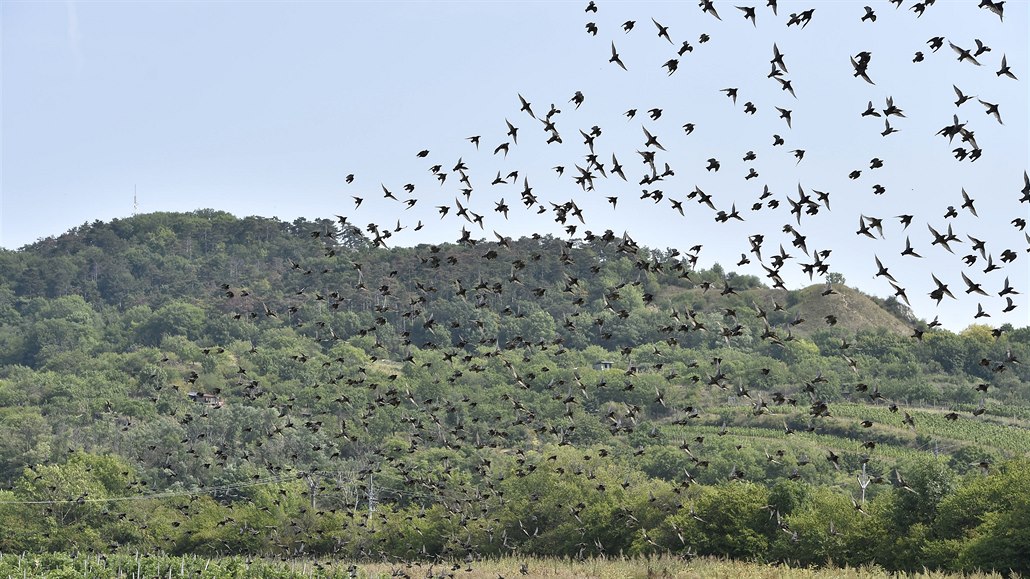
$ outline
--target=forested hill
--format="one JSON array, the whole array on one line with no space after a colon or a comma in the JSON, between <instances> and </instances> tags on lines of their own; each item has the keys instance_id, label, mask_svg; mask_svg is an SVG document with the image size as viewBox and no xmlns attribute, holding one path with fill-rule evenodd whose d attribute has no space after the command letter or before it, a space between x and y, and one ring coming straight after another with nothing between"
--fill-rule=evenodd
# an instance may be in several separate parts
<instances>
[{"instance_id":1,"label":"forested hill","mask_svg":"<svg viewBox=\"0 0 1030 579\"><path fill-rule=\"evenodd\" d=\"M882 329L895 334L910 334L917 325L906 307L894 299L880 300L838 284L836 296L822 297L823 283L800 291L773 290L757 278L724 271L718 264L710 270L692 271L689 257L667 250L640 248L620 238L600 235L571 243L551 237L506 240L502 246L493 238L476 243L387 249L373 246L360 230L329 220L283 222L273 218L237 218L225 212L205 210L188 213L157 213L83 225L59 237L43 239L18 251L0 251L0 290L7 305L15 300L80 295L97 311L110 307L123 312L142 305L153 310L185 302L211 313L229 312L258 298L271 307L284 307L305 302L296 292L340 293L339 311L365 311L383 299L377 290L387 284L397 303L419 296L434 303L467 301L454 294L464 286L470 298L484 282L515 313L547 312L558 322L558 334L581 345L583 340L609 347L666 339L648 317L630 317L644 323L615 325L608 340L599 339L604 332L569 332L560 322L578 311L596 315L605 308L601 296L607 288L623 284L620 310L646 307L651 311L683 307L703 316L714 315L721 319L727 309L740 310L739 321L756 337L765 325L755 317L755 304L767 310L770 325L804 337L827 328L839 334ZM222 285L249 289L253 300L225 301ZM453 321L434 307L437 321ZM836 327L827 326L826 316L836 317ZM299 266L306 277L292 277Z\"/></svg>"},{"instance_id":2,"label":"forested hill","mask_svg":"<svg viewBox=\"0 0 1030 579\"><path fill-rule=\"evenodd\" d=\"M1029 570L1030 562L1012 545L1028 532L1023 511L1030 482L1030 328L973 326L958 334L928 326L895 300L879 301L838 283L820 283L794 292L771 286L777 282L692 266L697 254L648 249L607 231L572 241L550 238L463 240L437 246L385 247L337 219L292 222L200 211L152 214L88 225L15 251L0 252L0 552L139 548L181 553L335 554L356 559L464 557L512 553L572 556L673 551L807 564L875 562L893 569L997 567Z\"/></svg>"}]
</instances>

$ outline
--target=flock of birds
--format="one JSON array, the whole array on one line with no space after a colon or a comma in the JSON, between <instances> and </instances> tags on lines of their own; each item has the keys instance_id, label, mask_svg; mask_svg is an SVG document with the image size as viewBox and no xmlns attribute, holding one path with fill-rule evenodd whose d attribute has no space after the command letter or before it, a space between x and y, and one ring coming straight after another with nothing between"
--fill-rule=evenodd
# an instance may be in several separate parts
<instances>
[{"instance_id":1,"label":"flock of birds","mask_svg":"<svg viewBox=\"0 0 1030 579\"><path fill-rule=\"evenodd\" d=\"M643 120L638 143L621 143L625 148L602 149L607 131L597 124L567 129L561 120L569 114L553 102L545 111L517 93L519 108L504 118L505 132L485 146L500 163L477 178L465 154L452 164L431 160L428 169L445 193L432 192L433 198L447 198L453 184L454 202L436 206L441 219L459 218L463 225L459 243L473 240L477 229L483 232L491 209L507 223L510 218L525 223L549 212L565 234L590 240L595 234L586 229L588 208L595 199L605 199L617 217L626 203L624 190L635 184L641 188L639 198L667 208L694 222L705 217L691 211L692 201L709 210L716 223L750 222L746 206L766 224L775 219L765 214L789 210L781 231L758 231L745 237L737 267L757 263L773 287L784 287L783 262L795 258L807 278L830 271L830 249L812 251L805 229L810 224L822 233L815 216L830 213L832 192L825 188L807 190L799 182L796 195L776 193L767 182L749 202L729 192L707 192L697 185L687 185L685 195L672 193L694 169L677 164L685 155L666 149L672 138L659 132L657 120L670 118L667 108L630 108L623 113L627 121ZM887 241L886 224L895 220L905 238L897 254L910 260L921 259L927 250L938 247L962 259L953 268L961 272L962 290L985 298L997 292L996 309L988 299L976 304L975 320L1016 310L1018 292L1007 282L991 282L1010 264L1027 248L998 246L990 238L970 227L968 232L954 232L960 216L978 217L975 195L959 185L952 201L941 203L940 215L921 215L922 224L910 231L918 216L910 213L887 217L864 213L856 215L858 237ZM561 191L569 178L585 196L549 200L536 191L528 173L506 163L510 154L531 138L534 126L543 131L539 141L552 146L583 139L579 158L564 158L552 168L561 185L546 184L547 191ZM953 158L960 162L975 163L984 153L970 121L960 119L964 104L973 99L982 105L984 114L1002 125L1002 105L968 94L954 84L956 112L942 122L936 135L947 140ZM386 247L393 236L407 229L418 232L426 226L420 219L415 225L401 223L406 214L429 195L415 194L417 179L403 185L403 195L382 184L382 198L396 204L400 213L396 223L369 223L365 229L376 244ZM670 77L683 69L711 38L708 33L674 43L668 26L652 18L652 34L675 49L672 57L659 65ZM947 44L955 52L957 66L980 66L995 52L980 39L974 39L976 48L965 48L940 35L926 41L928 54L918 50L912 62L922 62ZM884 122L879 134L885 139L903 130L897 125L907 119L905 111L888 95L881 106L869 100L865 110L841 113ZM806 148L788 143L796 106L772 106L785 129L771 136L771 148L762 155L775 155L778 147L788 148L795 166L805 161ZM781 91L800 104L789 70L789 57L773 42L767 77L780 85ZM875 85L872 51L861 51L849 57L854 77ZM885 268L880 255L875 255L875 276L884 278L894 296L911 307L908 288ZM955 299L954 291L943 280L956 277L953 272L933 273L929 297L939 305L944 298ZM887 160L874 155L867 166L850 170L847 180L859 182L885 166ZM748 166L743 180L748 184L762 178L755 165L760 153L750 149L741 158ZM1019 81L1003 53L993 76L996 82ZM804 29L815 19L815 8L790 14L786 24ZM1024 170L1022 190L1014 174L1012 199L1030 204L1030 180ZM728 161L709 156L703 165L706 176L716 176ZM624 71L630 69L612 39L608 63ZM720 90L734 107L747 96L739 86ZM1017 215L1009 222L1030 247L1025 218ZM978 6L1004 20L1004 3L984 1ZM746 20L757 26L758 7L734 6ZM588 98L582 91L575 91L567 103L576 112ZM622 23L622 36L644 33L633 19ZM515 215L505 194L517 197L529 215ZM878 182L868 185L874 198L888 194L889 184ZM718 20L723 19L713 2L701 2L701 11ZM356 211L373 199L367 191L353 196ZM908 7L920 18L934 4L933 0ZM743 105L743 115L756 116L760 104L748 99ZM476 155L485 137L477 134L467 137ZM694 134L698 124L692 121L681 124L682 136ZM867 6L861 21L876 22L876 10ZM765 248L776 233L782 236L778 251ZM379 215L392 215L389 203L372 209ZM596 36L600 30L594 21L585 24L588 35ZM494 240L503 242L503 224L494 229ZM766 3L773 18L778 16L777 2ZM629 173L642 165L645 172L636 179ZM596 3L587 9L588 17L599 12ZM416 157L430 158L430 150L422 149ZM786 244L801 254L791 254L782 247ZM356 177L350 174L345 181L351 185ZM721 247L733 242L720 238ZM1000 224L989 223L995 233ZM905 266L909 273L921 269ZM568 147L557 148L563 156ZM903 1L891 2L900 9Z\"/></svg>"},{"instance_id":2,"label":"flock of birds","mask_svg":"<svg viewBox=\"0 0 1030 579\"><path fill-rule=\"evenodd\" d=\"M653 123L669 116L663 108L632 108L623 113L627 123L644 119L637 143L612 143L626 148L605 148L605 131L598 125L568 128L563 120L586 103L590 96L577 90L564 104L541 107L518 93L516 107L503 117L503 134L468 136L468 154L454 161L435 160L429 148L416 152L445 193L420 194L412 182L402 186L372 185L373 190L353 191L353 215L338 216L339 230L356 229L378 246L392 247L395 235L406 229L421 231L423 222L401 224L408 211L433 199L447 199L435 207L439 219L457 223L459 245L486 247L483 259L502 259L513 240L498 232L508 220L552 219L568 236L559 261L567 264L579 239L610 244L649 271L675 272L690 281L704 244L675 252L667 263L639 252L640 246L629 233L587 231L588 215L583 198L602 198L616 212L626 204L618 192L636 184L642 192L639 197L685 217L693 210L705 211L718 225L745 221L745 211L733 201L695 186L682 195L671 192L674 175L691 172L676 165L677 157L664 146L671 142ZM918 270L920 257L935 247L953 255L962 285L941 281L955 276L927 273L933 284L928 296L936 302L996 295L1006 301L997 311L1008 313L1020 305L1013 299L1027 288L1017 285L1027 280L1025 265L1015 276L1008 273L1023 264L1030 249L1025 217L1014 217L1010 223L990 223L989 228L1013 227L1023 231L1027 247L997 247L970 233L955 233L952 222L963 213L977 219L977 199L962 186L953 203L932 217L904 214L891 218L858 214L856 237L884 241L889 220L896 219L904 237L904 248L898 252ZM404 405L413 414L404 426L413 447L475 445L477 449L505 447L507 428L528 428L558 444L568 444L576 429L577 390L586 393L596 386L584 384L576 375L575 384L550 384L558 399L564 398L566 423L543 422L518 396L505 395L512 416L497 416L487 439L470 436L463 425L447 427L447 413L470 400L420 399L362 372L361 378L347 379L348 385L373 389L378 397L354 423L367 425L379 407ZM751 212L782 213L785 223L779 231L748 234L738 267L757 261L772 288L788 289L782 273L789 263L797 263L803 276L813 280L831 273L831 249L813 249L804 231L817 217L831 211L831 192L804 188L799 183L796 193L774 193L767 184L749 208ZM349 264L359 272L357 286L297 294L303 299L319 299L337 307L355 294L376 296L377 322L360 333L378 338L385 332L397 331L406 345L411 337L387 321L401 315L431 331L437 323L424 298L413 297L410 304L390 302L401 283L413 284L423 294L442 291L419 280L396 280L390 277L376 278L362 271L360 262ZM488 338L477 343L464 340L426 345L443 352L452 365L449 376L443 369L440 377L452 382L482 369L487 359L498 358L511 373L513 383L525 389L547 383L548 377L527 373L518 366L529 359L527 351L561 352L561 339L531 343L517 339L502 344ZM625 21L616 35L644 34L653 36L671 52L648 63L626 62L614 38L604 43L604 51L597 58L617 74L638 66L654 66L670 77L680 73L712 37L707 33L691 39L673 39L673 28L651 17L649 22ZM466 529L472 522L469 517L477 513L484 528L490 527L489 514L477 511L486 496L496 496L498 475L491 470L491 461L485 457L480 468L486 487L447 488L423 480L404 461L378 451L369 456L360 477L375 473L385 462L400 470L410 486L462 497L445 503ZM555 163L551 177L574 183L576 196L566 199L550 198L531 185L539 179L506 164L509 155L531 139L539 139L547 146L582 141L576 157ZM955 161L973 163L986 154L975 136L972 122L959 119L966 103L975 99L983 108L981 117L1002 124L1002 105L967 93L954 86L956 111L927 142L947 140ZM767 0L765 7L725 4L704 0L699 3L702 16L720 20L737 16L753 27L776 24L801 29L816 27L822 10L851 10L851 5L811 8L784 16L778 12L777 0ZM947 44L956 56L954 66L987 66L993 72L984 79L984 93L988 82L1018 82L1006 55L998 55L979 38L973 47L963 40L937 36L911 58L913 65L923 62ZM768 76L795 105L770 107L782 122L782 131L770 136L770 149L794 147L789 156L796 166L805 161L805 148L787 144L795 113L802 113L794 79L789 78L790 57L775 43L770 47ZM514 259L507 279L453 280L455 296L481 307L498 307L490 298L521 284L518 272L534 264ZM706 328L694 310L680 307L669 312L669 348L676 347L678 333L721 331L729 344L738 325L731 324L737 313L727 317L726 328ZM880 104L870 100L865 110L849 112L867 119L884 138L890 138L907 117L905 111L889 97ZM773 393L773 404L808 398L808 413L814 421L831 414L829 404L815 393L822 376L814 376L797 388L797 393ZM737 382L716 359L695 365L699 383L747 396L747 384ZM647 409L625 404L599 417L615 437L626 434L647 415ZM876 83L876 60L870 50L848 55L857 89ZM754 303L754 315L765 320L765 330L759 338L779 345L790 339L789 327L779 328L769 323L768 312L779 305ZM897 299L909 303L908 291L877 253L870 260L874 275L888 283ZM754 101L740 87L729 86L713 99L725 98L733 108L743 99L742 114L754 116L767 104ZM1021 189L1015 176L1012 189L995 193L1021 208L1030 205L1030 178L1024 170ZM432 245L420 257L423 267L444 270L457 262L438 246ZM549 468L547 457L536 460L521 449L511 449L518 461L516 476L525 476L538 468ZM605 290L605 304L612 314L624 315L617 304L620 290L628 285L640 285L639 279L626 279ZM872 388L863 390L872 403L883 404L904 416L901 423L915 427L913 416ZM311 233L322 244L326 256L337 256L337 231L324 230ZM906 6L918 18L931 9L966 10L968 6L935 7L935 0L926 0ZM299 310L279 311L268 306L241 314L286 320ZM512 533L538 534L528 520L517 529L496 529L497 540L507 546ZM980 0L978 8L1003 20L1005 1ZM358 216L372 205L377 216L391 215L386 223L355 224ZM302 262L290 265L302 286L311 286L308 276L318 274ZM853 170L848 179L855 180L884 166L885 160L873 157L866 168ZM871 478L913 491L897 469L890 475ZM578 281L567 272L555 283L574 297ZM223 288L231 306L238 307L244 289L226 284ZM854 17L866 24L883 17L868 5ZM713 156L698 171L717 174L725 163ZM987 360L996 371L1020 362L1011 352L1005 360ZM756 415L770 412L769 403L755 395L751 409ZM240 382L248 393L261 389L241 369ZM703 287L727 294L735 292L729 281ZM360 188L366 181L356 173L346 176L347 187ZM707 462L696 446L685 448L699 467ZM843 468L840 455L829 450L824 458L835 468ZM841 356L861 379L862 368L842 349ZM680 124L676 130L687 137L698 127L693 121ZM978 302L976 319L989 317L996 312ZM596 36L602 32L593 20L585 22L586 34ZM766 245L775 236L780 234L791 249ZM591 0L584 10L588 20L602 9ZM920 323L913 328L912 339L921 339L927 327ZM679 409L685 421L698 415L698 409ZM871 195L885 195L886 185L871 185ZM761 177L754 167L744 177L745 184ZM729 480L744 479L744 473L735 467L728 475ZM604 552L604 545L584 545L584 552ZM329 327L327 341L346 340ZM897 11L905 7L905 0L890 0ZM409 355L403 363L420 364L417 355ZM656 392L655 405L665 405L661 390ZM823 296L837 293L827 280ZM753 161L759 153L748 151L743 162ZM490 229L494 235L485 241L479 236ZM322 424L308 421L306 427L318 430ZM856 511L862 512L862 501L853 499ZM837 322L835 315L824 320L829 326ZM465 545L468 554L476 551L475 545ZM682 486L693 483L688 472ZM960 419L959 413L949 413L948 419ZM784 421L785 435L794 430ZM283 417L295 411L290 404ZM548 288L534 288L540 296ZM784 531L798 535L784 524ZM722 238L712 243L730 243ZM627 525L633 517L627 512Z\"/></svg>"}]
</instances>

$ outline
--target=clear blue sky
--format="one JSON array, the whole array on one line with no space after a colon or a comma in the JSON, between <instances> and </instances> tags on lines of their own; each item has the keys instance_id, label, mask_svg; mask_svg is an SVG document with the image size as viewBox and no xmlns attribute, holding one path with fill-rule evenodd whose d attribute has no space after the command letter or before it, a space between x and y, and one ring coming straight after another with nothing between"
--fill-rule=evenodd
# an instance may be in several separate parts
<instances>
[{"instance_id":1,"label":"clear blue sky","mask_svg":"<svg viewBox=\"0 0 1030 579\"><path fill-rule=\"evenodd\" d=\"M778 17L762 1L716 2L722 21L702 13L695 3L598 2L598 13L584 13L585 3L520 2L289 2L6 2L2 3L2 186L0 204L0 247L13 249L84 223L131 215L136 187L140 212L215 209L287 219L348 215L356 224L407 225L390 242L403 245L457 239L464 221L438 218L435 206L453 203L462 186L452 168L460 156L476 189L469 205L487 218L478 236L560 233L551 214L525 210L518 200L524 176L545 205L575 199L587 218L578 230L629 232L639 243L662 248L704 244L701 262L762 276L758 262L736 268L749 234L765 234L764 258L782 244L797 258L782 271L792 288L808 284L795 264L806 259L779 230L789 221L808 237L809 248L831 249L830 266L866 292L884 296L892 291L884 278L874 278L876 254L907 289L917 315L960 329L972 322L979 301L992 316L978 322L1028 324L1030 282L1025 239L1009 220L1030 217L1030 204L1018 202L1029 159L1027 1L1006 1L1004 21L970 1L939 0L918 19L906 0L898 10L889 2L780 2ZM597 179L595 192L583 192L572 180L587 151L578 131L601 127L595 150L607 169L615 152L629 179ZM985 152L976 163L954 161L946 139L934 134L958 113ZM643 126L658 136L675 176L641 187ZM831 192L831 209L795 223L785 197L797 198L797 185ZM1020 255L1002 270L984 274L982 257L968 269L959 258L971 252L966 234L985 240L995 262L1007 247ZM681 217L667 199L682 201L696 186L713 195L718 210L736 204L746 222L717 224L713 212L688 199ZM554 118L564 143L547 145L542 125L519 110L518 92L543 116L552 102L563 111ZM935 54L925 42L936 35L971 49L978 38L990 47L979 67L960 61L947 44ZM882 110L889 95L907 116L890 118L898 133L882 138L883 119L860 116L869 101ZM774 41L784 55L796 99L767 77ZM931 246L927 223L943 231L950 222L963 241L953 254ZM883 218L885 239L856 237L859 214ZM956 108L952 85L1001 107L1002 126L974 99ZM853 76L848 55L871 51L871 85ZM931 272L946 282L959 299L933 306ZM976 199L977 218L960 209L958 218L944 219L948 205L960 207L962 187ZM1002 315L1005 300L997 296L1006 275L1018 290L1015 311ZM521 129L507 159L491 151L507 138L505 119ZM959 271L982 283L991 297L966 296ZM750 211L765 184L782 207ZM382 197L381 185L419 203L409 211ZM816 8L808 27L786 26L789 13ZM494 175L519 170L518 184L490 186ZM757 5L757 26L753 26L734 5ZM906 234L925 259L901 257ZM1003 53L1018 80L996 76ZM674 45L658 37L652 18L668 26ZM629 71L608 62L613 40ZM437 163L450 175L442 186L427 169ZM507 221L492 209L501 198L513 209ZM659 188L666 197L656 205L640 193ZM792 129L775 112L777 106L793 110ZM916 215L907 232L893 216L904 213ZM877 22L860 22L866 4L876 10ZM672 57L681 62L672 77L660 66ZM577 90L587 97L578 111L569 100ZM719 158L721 171L706 172L707 158ZM719 90L739 87L736 105ZM646 110L663 108L662 118L651 121ZM783 147L771 147L774 132L787 140ZM744 114L746 100L758 106L757 115ZM697 129L688 137L680 126L690 121ZM482 134L479 151L465 138ZM607 196L619 196L617 211L604 201ZM869 170L874 156L885 161L881 169ZM675 55L684 39L694 51ZM627 35L620 26L629 19L637 23ZM887 187L884 196L872 194L874 183ZM597 23L598 35L587 34L586 22ZM805 149L800 165L790 151ZM351 195L366 198L356 211ZM561 179L550 168L567 167ZM621 113L638 108L632 121ZM760 176L745 181L750 167Z\"/></svg>"}]
</instances>

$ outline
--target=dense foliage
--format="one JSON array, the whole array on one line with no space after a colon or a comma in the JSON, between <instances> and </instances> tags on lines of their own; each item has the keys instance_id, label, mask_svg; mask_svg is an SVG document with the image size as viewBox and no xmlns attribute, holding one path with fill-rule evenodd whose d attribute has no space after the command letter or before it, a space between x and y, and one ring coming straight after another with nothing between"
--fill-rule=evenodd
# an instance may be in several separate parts
<instances>
[{"instance_id":1,"label":"dense foliage","mask_svg":"<svg viewBox=\"0 0 1030 579\"><path fill-rule=\"evenodd\" d=\"M174 554L336 555L353 559L451 557L517 554L572 556L672 552L802 564L878 564L889 569L1030 570L1030 368L1030 329L972 327L958 334L926 327L897 302L876 300L839 284L786 292L716 267L698 272L677 252L639 248L626 238L601 234L572 242L546 237L395 248L374 247L359 231L328 220L285 222L202 210L187 214L154 214L88 225L14 252L0 251L0 542L0 552L159 550Z\"/></svg>"}]
</instances>

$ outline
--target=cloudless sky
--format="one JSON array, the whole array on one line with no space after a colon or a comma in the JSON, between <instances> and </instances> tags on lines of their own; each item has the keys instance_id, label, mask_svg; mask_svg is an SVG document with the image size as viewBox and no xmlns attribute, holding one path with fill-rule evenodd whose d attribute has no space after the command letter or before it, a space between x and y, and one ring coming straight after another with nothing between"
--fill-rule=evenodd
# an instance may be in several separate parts
<instances>
[{"instance_id":1,"label":"cloudless sky","mask_svg":"<svg viewBox=\"0 0 1030 579\"><path fill-rule=\"evenodd\" d=\"M849 284L885 298L893 289L875 270L875 254L906 289L917 315L960 330L973 321L979 302L991 316L975 322L1028 324L1030 284L1028 244L1011 219L1030 219L1030 203L1018 203L1028 160L1028 2L1006 1L1004 22L972 1L939 0L917 19L910 0L898 8L886 1L781 1L776 15L761 2L716 2L722 21L701 12L696 3L598 2L598 13L585 13L586 2L4 2L2 6L2 166L0 170L0 247L15 249L83 223L131 216L136 188L139 212L215 209L287 219L344 216L360 226L406 227L387 240L392 246L457 240L464 225L477 237L564 234L549 205L574 200L585 212L576 232L628 232L639 243L657 248L703 246L700 264L764 276L757 258L737 268L749 235L764 234L763 259L783 245L794 257L782 271L791 288L810 284L797 265L808 260L780 228L790 222L807 237L810 249L831 249L830 269L844 274ZM601 128L594 148L607 171L615 153L629 180L597 178L592 192L572 182L588 151L579 132ZM935 135L955 114L973 130L984 155L974 163L955 161L947 138ZM486 217L484 230L451 214L441 220L435 206L453 205L463 186L452 167L461 157L476 191L466 205ZM643 126L657 136L667 151L658 151L659 171L667 162L676 175L642 186ZM798 199L797 187L831 192L830 210L795 221L786 198ZM1019 253L1016 261L986 275L982 256L969 268L960 259L971 252L967 234L984 240L995 264L1005 248ZM519 111L519 93L541 118L553 104L562 110L554 119L564 142L548 144L540 122ZM738 209L746 221L716 224L714 211L685 198L696 186L712 195L718 210ZM860 116L869 101L882 110L889 95L907 116L889 119L898 132L883 138L883 119ZM774 41L784 55L796 99L768 77ZM950 223L964 243L954 245L955 255L931 244L927 223L944 232ZM884 240L856 236L860 214L884 219ZM976 49L975 38L989 46L978 67L958 59L947 43ZM956 108L953 86L1001 107L1002 126L974 99ZM849 55L869 51L871 85L853 76ZM949 285L958 299L931 302L932 273ZM519 203L525 178L548 211L542 214ZM1021 294L1011 296L1017 308L1004 315L1005 299L997 296L1006 276ZM507 157L492 151L508 138L505 119L520 129ZM785 26L790 13L816 8L808 27ZM782 206L751 210L766 184ZM966 295L960 271L982 285L991 296ZM381 186L419 203L411 209L383 198ZM960 208L962 187L975 199L979 218ZM494 176L518 170L517 183L491 186ZM757 5L757 27L733 5ZM1018 80L996 75L1003 53ZM924 259L902 257L906 234ZM613 41L629 71L608 62ZM662 202L639 198L644 190L662 189ZM659 37L653 19L668 27L673 44ZM501 198L512 208L507 220L493 209ZM935 35L948 38L937 53L926 44ZM867 4L877 12L877 22L860 22ZM428 169L437 163L448 176L442 185ZM661 64L677 57L680 67L671 77ZM915 214L912 226L903 232L898 214ZM789 129L773 107L793 110ZM568 101L577 90L586 96L579 110ZM736 105L719 91L739 88ZM710 157L720 160L719 172L704 170ZM669 198L684 202L684 217L672 208ZM756 104L757 115L744 114L745 101ZM658 107L663 116L652 121L645 111ZM774 148L772 134L781 134L787 144ZM884 196L871 193L874 183L887 187ZM870 170L873 157L884 160L883 168ZM481 134L479 150L465 138ZM677 56L683 40L694 50ZM596 37L586 31L588 21L598 26ZM800 164L790 151L804 149ZM948 205L960 216L945 219ZM567 167L561 179L551 167ZM352 195L366 200L356 210ZM616 210L604 200L617 195ZM636 21L629 34L620 25Z\"/></svg>"}]
</instances>

